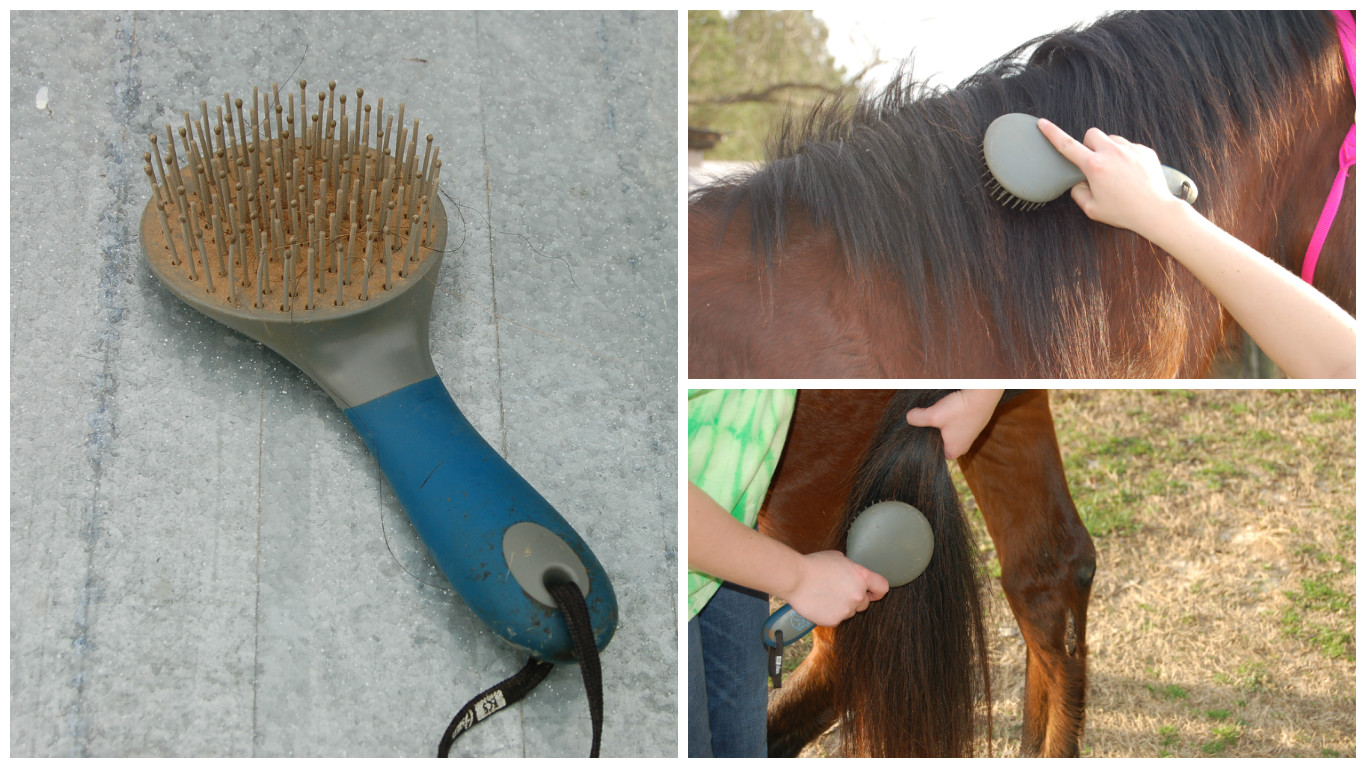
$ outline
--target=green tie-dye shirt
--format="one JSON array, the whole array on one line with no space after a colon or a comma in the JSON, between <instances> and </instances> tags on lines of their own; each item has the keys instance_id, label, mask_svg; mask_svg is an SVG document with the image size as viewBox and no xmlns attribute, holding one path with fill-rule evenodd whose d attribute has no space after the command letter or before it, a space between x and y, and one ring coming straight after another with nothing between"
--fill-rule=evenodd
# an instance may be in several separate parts
<instances>
[{"instance_id":1,"label":"green tie-dye shirt","mask_svg":"<svg viewBox=\"0 0 1366 768\"><path fill-rule=\"evenodd\" d=\"M753 527L784 445L795 402L796 390L690 390L688 412L688 479L745 525ZM688 580L689 619L696 615L718 589L721 579L689 569Z\"/></svg>"}]
</instances>

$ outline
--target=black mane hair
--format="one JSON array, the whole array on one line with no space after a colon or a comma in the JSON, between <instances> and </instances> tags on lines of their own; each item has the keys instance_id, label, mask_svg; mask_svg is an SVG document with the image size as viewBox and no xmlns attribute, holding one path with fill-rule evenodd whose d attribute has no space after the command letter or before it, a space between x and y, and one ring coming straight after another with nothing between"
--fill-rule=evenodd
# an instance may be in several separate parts
<instances>
[{"instance_id":1,"label":"black mane hair","mask_svg":"<svg viewBox=\"0 0 1366 768\"><path fill-rule=\"evenodd\" d=\"M712 206L727 223L741 210L749 216L753 251L771 268L782 259L785 236L797 214L834 233L852 275L891 274L905 285L907 303L924 328L944 306L956 306L979 315L1017 375L1113 375L1097 371L1123 370L1126 350L1109 348L1107 325L1123 321L1118 311L1186 320L1196 315L1210 334L1221 321L1217 303L1186 274L1138 236L1091 222L1065 197L1034 212L1010 211L989 197L983 178L982 135L993 118L1011 111L1047 117L1079 140L1092 125L1154 148L1164 163L1190 175L1201 189L1196 209L1227 230L1240 221L1260 221L1266 242L1252 244L1293 269L1299 263L1275 230L1276 200L1248 198L1253 166L1265 176L1288 152L1306 123L1328 117L1314 112L1315 99L1347 84L1333 22L1326 12L1211 12L1149 11L1113 13L1091 25L1036 38L993 62L952 90L933 89L902 72L881 92L850 106L827 102L801 119L788 118L773 137L765 166L694 192L691 204ZM1155 290L1137 290L1139 260L1161 259Z\"/></svg>"}]
</instances>

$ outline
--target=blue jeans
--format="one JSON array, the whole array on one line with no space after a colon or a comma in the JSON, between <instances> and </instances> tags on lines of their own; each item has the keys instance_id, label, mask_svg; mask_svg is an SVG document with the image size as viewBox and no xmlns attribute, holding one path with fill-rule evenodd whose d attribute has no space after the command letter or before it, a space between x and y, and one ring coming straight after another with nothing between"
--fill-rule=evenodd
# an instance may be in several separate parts
<instances>
[{"instance_id":1,"label":"blue jeans","mask_svg":"<svg viewBox=\"0 0 1366 768\"><path fill-rule=\"evenodd\" d=\"M762 627L768 615L768 600L765 595L726 582L695 617L688 622L688 707L689 757L766 757L767 652L761 640Z\"/></svg>"}]
</instances>

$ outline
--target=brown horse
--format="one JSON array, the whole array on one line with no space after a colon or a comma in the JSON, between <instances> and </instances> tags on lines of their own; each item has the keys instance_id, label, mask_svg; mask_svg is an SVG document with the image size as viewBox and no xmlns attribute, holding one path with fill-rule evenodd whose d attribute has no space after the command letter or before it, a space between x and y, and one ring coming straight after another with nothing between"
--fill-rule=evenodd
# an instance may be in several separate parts
<instances>
[{"instance_id":1,"label":"brown horse","mask_svg":"<svg viewBox=\"0 0 1366 768\"><path fill-rule=\"evenodd\" d=\"M898 393L883 390L801 391L784 453L758 524L761 531L805 553L839 546L852 513L886 497L909 501L927 512L936 531L934 567L942 569L935 582L923 576L834 630L816 628L814 648L769 705L770 755L791 757L844 713L842 738L846 754L862 756L952 756L972 753L977 694L989 696L975 590L961 581L976 574L975 548L966 548L961 515L936 430L912 429L903 421L907 408L935 401L941 393ZM1021 755L1077 756L1086 693L1086 613L1096 552L1068 493L1046 393L1032 390L1007 399L960 464L981 509L1002 565L1002 585L1028 648Z\"/></svg>"},{"instance_id":2,"label":"brown horse","mask_svg":"<svg viewBox=\"0 0 1366 768\"><path fill-rule=\"evenodd\" d=\"M1297 274L1337 168L1338 148L1354 118L1355 102L1333 21L1325 12L1141 12L1110 15L1091 26L1040 38L994 62L953 90L939 92L898 77L884 92L849 109L831 104L779 130L762 169L703 188L691 197L689 218L689 376L701 378L1184 377L1204 374L1232 321L1197 280L1166 254L1132 233L1090 221L1065 197L1031 213L1009 210L990 198L982 179L981 141L987 124L1006 111L1046 116L1077 137L1092 125L1155 148L1164 163L1192 175L1201 189L1196 208L1209 219ZM1350 312L1355 310L1355 175L1351 175L1315 275L1315 286Z\"/></svg>"}]
</instances>

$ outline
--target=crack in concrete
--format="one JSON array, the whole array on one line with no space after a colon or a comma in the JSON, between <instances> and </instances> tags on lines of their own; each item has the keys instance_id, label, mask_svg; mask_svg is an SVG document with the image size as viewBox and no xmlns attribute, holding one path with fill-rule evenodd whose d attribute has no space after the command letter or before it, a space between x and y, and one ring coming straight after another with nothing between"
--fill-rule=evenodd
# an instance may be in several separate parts
<instances>
[{"instance_id":1,"label":"crack in concrete","mask_svg":"<svg viewBox=\"0 0 1366 768\"><path fill-rule=\"evenodd\" d=\"M127 40L127 69L123 79L114 83L114 101L112 110L123 130L116 140L107 142L105 151L108 162L106 177L114 202L101 213L98 225L103 258L97 300L102 324L95 340L102 366L94 382L94 407L86 416L89 427L87 448L92 469L92 489L82 514L81 538L85 549L85 575L73 623L76 631L72 643L76 656L76 673L71 682L77 691L68 723L76 756L90 756L90 730L84 698L89 682L89 658L94 646L90 637L101 599L101 584L95 568L95 552L102 538L102 485L105 458L112 452L116 430L118 379L116 373L116 351L124 308L120 290L130 253L138 247L134 227L138 217L126 215L135 206L133 189L140 159L130 149L130 130L141 101L141 84L137 74L136 14L130 14L128 22L116 32L116 40Z\"/></svg>"},{"instance_id":2,"label":"crack in concrete","mask_svg":"<svg viewBox=\"0 0 1366 768\"><path fill-rule=\"evenodd\" d=\"M481 137L481 151L484 161L486 205L486 220L488 224L490 295L492 305L491 312L494 318L495 348L495 368L498 385L497 398L499 409L500 454L507 458L507 428L502 387L503 375L501 356L501 325L498 320L497 303L497 282L494 255L494 232L492 208L491 171L487 146L487 127L484 108L485 104L484 79L479 79L479 114ZM480 14L475 13L475 31L476 61L483 61Z\"/></svg>"}]
</instances>

